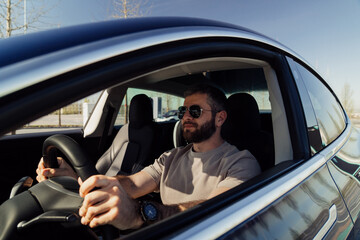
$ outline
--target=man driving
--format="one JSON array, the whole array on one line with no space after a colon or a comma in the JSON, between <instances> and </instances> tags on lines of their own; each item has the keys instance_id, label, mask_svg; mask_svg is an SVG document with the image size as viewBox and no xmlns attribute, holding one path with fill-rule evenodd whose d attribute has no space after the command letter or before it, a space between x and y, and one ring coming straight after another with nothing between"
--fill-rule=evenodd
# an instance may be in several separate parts
<instances>
[{"instance_id":1,"label":"man driving","mask_svg":"<svg viewBox=\"0 0 360 240\"><path fill-rule=\"evenodd\" d=\"M260 173L260 167L255 158L246 150L240 151L234 146L226 142L221 136L221 128L227 117L225 106L226 97L220 90L208 85L198 85L185 92L184 106L179 107L178 117L181 121L183 136L190 144L184 147L175 148L162 154L154 163L135 174L128 176L120 176L110 177L102 175L95 175L83 182L79 179L80 188L79 193L84 200L79 212L82 224L94 227L105 224L110 224L120 229L135 229L147 224L160 220L189 208L218 195L238 185ZM51 169L45 168L41 159L37 172L37 180L42 181L48 177L66 175L76 177L77 175L64 160L59 160L60 169ZM162 203L151 201L140 201L136 199L155 191L160 192Z\"/></svg>"}]
</instances>

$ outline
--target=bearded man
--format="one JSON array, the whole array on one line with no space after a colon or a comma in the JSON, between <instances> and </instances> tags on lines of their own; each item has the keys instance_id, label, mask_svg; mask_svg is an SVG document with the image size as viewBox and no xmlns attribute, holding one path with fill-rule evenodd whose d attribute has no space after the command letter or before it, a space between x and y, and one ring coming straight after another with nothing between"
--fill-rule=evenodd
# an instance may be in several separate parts
<instances>
[{"instance_id":1,"label":"bearded man","mask_svg":"<svg viewBox=\"0 0 360 240\"><path fill-rule=\"evenodd\" d=\"M225 106L226 97L222 91L209 85L198 85L185 92L184 106L179 107L178 112L184 138L190 143L186 146L173 149L162 154L154 163L134 175L109 177L101 175L92 176L82 183L80 179L80 196L84 197L83 205L79 210L82 224L94 227L105 224L110 224L120 229L134 229L157 221L187 209L216 196L238 185L260 173L260 168L258 162L248 150L240 151L234 146L226 142L221 136L221 128L227 117ZM162 203L147 201L140 201L135 199L155 191L160 192Z\"/></svg>"}]
</instances>

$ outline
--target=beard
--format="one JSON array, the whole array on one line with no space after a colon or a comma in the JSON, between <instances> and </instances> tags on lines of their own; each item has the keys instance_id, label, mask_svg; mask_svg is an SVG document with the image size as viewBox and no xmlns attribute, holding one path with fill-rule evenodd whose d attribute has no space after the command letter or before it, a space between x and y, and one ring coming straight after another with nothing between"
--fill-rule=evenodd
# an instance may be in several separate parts
<instances>
[{"instance_id":1,"label":"beard","mask_svg":"<svg viewBox=\"0 0 360 240\"><path fill-rule=\"evenodd\" d=\"M206 122L198 128L198 124L197 123L189 122L184 122L183 124L191 124L196 128L194 132L190 132L189 130L184 130L183 125L182 126L182 128L183 136L188 143L199 143L208 139L213 135L216 130L215 123L215 119L213 116L212 119Z\"/></svg>"}]
</instances>

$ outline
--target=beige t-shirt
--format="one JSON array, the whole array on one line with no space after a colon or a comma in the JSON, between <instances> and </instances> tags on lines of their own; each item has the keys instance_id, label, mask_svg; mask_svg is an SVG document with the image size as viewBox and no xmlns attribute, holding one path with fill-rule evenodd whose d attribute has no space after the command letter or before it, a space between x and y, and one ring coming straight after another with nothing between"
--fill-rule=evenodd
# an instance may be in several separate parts
<instances>
[{"instance_id":1,"label":"beige t-shirt","mask_svg":"<svg viewBox=\"0 0 360 240\"><path fill-rule=\"evenodd\" d=\"M257 175L261 172L258 162L248 150L240 151L234 146L224 142L220 147L207 152L194 152L191 144L184 147L176 148L162 154L159 158L155 160L154 164L142 169L146 172L154 179L158 186L163 204L168 205L207 199L214 189L221 187L225 187L232 188Z\"/></svg>"}]
</instances>

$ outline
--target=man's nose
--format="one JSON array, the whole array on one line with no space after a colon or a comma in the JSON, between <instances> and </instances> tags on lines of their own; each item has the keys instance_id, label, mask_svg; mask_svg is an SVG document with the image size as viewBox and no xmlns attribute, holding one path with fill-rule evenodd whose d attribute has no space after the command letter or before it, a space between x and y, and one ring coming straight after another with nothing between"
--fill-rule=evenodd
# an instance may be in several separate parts
<instances>
[{"instance_id":1,"label":"man's nose","mask_svg":"<svg viewBox=\"0 0 360 240\"><path fill-rule=\"evenodd\" d=\"M186 109L185 113L184 114L183 119L185 118L189 118L188 119L190 118L193 119L193 118L190 114L189 109Z\"/></svg>"}]
</instances>

